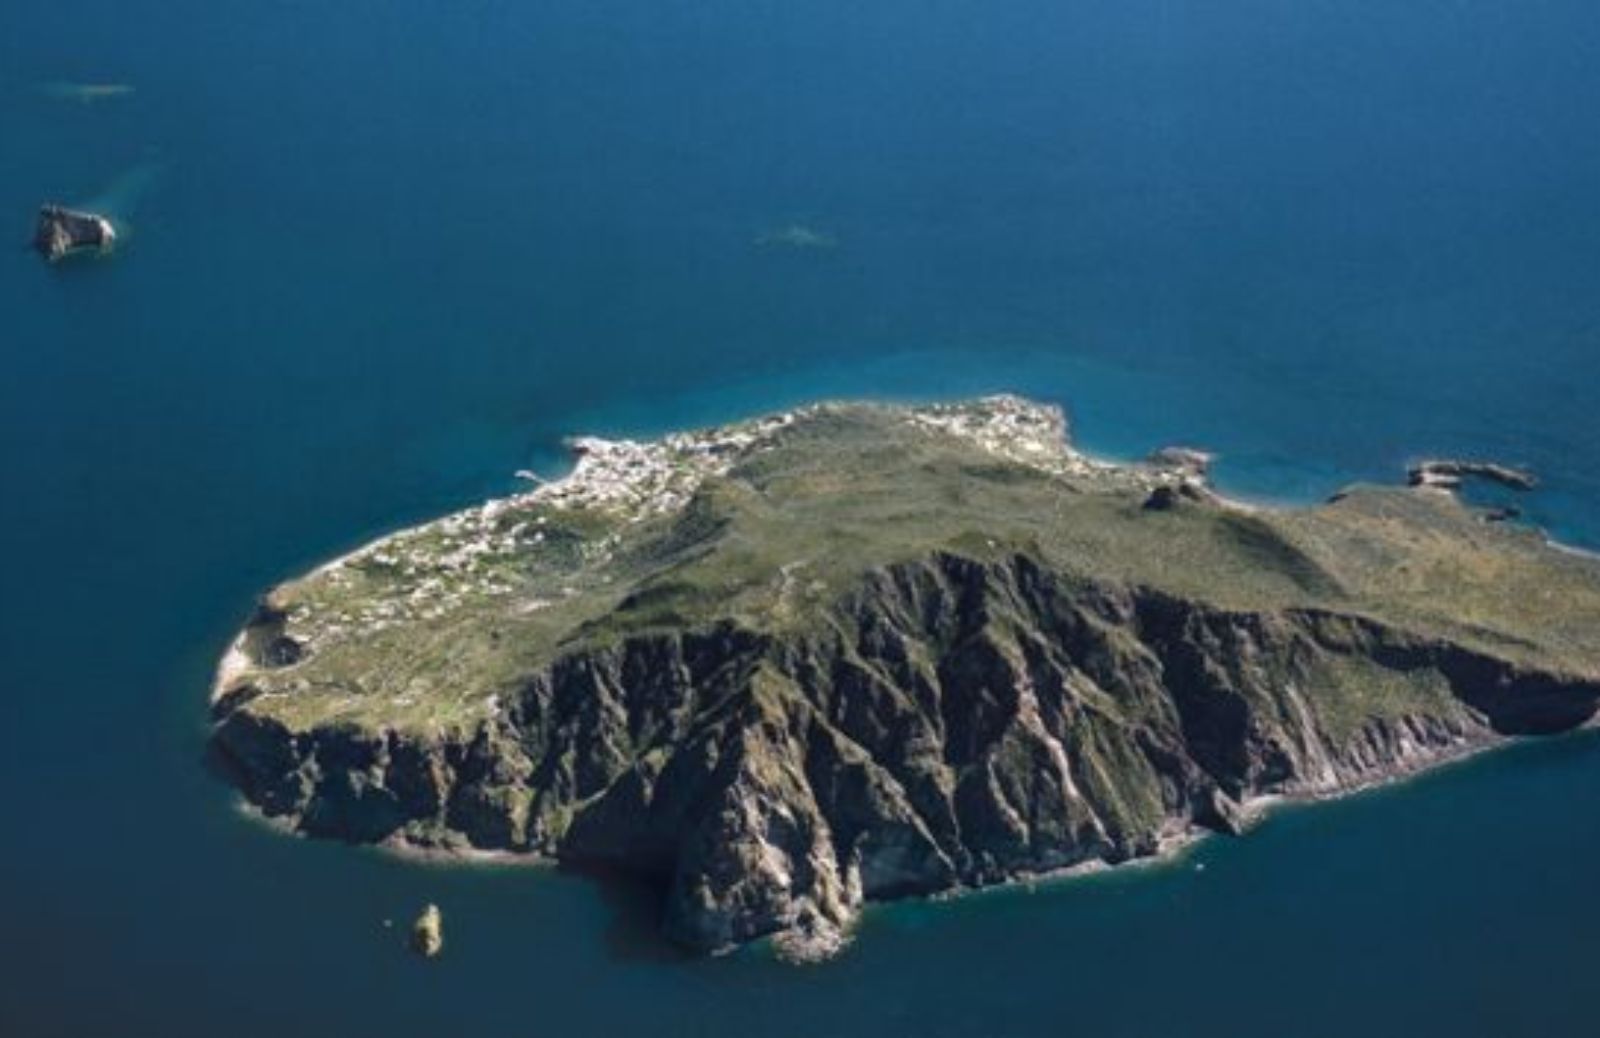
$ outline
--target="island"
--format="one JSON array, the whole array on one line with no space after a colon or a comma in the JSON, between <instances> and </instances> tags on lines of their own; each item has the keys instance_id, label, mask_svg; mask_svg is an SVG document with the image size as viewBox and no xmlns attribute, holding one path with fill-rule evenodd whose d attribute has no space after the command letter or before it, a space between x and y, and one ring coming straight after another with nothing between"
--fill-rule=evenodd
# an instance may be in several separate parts
<instances>
[{"instance_id":1,"label":"island","mask_svg":"<svg viewBox=\"0 0 1600 1038\"><path fill-rule=\"evenodd\" d=\"M1591 723L1600 700L1600 562L1431 487L1357 485L1312 508L1263 507L1232 500L1208 487L1206 454L1171 448L1139 463L1108 463L1073 448L1059 408L1005 396L944 405L826 404L650 442L580 438L569 475L380 539L269 591L220 664L212 699L211 756L255 811L299 833L433 854L514 856L633 872L662 883L664 934L693 949L719 951L768 935L797 957L837 949L868 901L961 890L1159 856L1208 831L1238 832L1273 799L1325 797L1393 779L1516 737L1565 732Z\"/></svg>"},{"instance_id":2,"label":"island","mask_svg":"<svg viewBox=\"0 0 1600 1038\"><path fill-rule=\"evenodd\" d=\"M111 248L116 238L115 229L109 220L97 214L72 210L55 204L46 204L40 208L33 241L34 248L50 262L54 262L74 252L91 249L103 252Z\"/></svg>"}]
</instances>

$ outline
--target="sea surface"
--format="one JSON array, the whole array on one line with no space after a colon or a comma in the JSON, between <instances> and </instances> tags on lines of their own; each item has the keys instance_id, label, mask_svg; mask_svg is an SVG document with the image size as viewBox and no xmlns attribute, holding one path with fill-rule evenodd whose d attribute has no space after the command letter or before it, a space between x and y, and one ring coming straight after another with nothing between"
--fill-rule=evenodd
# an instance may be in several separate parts
<instances>
[{"instance_id":1,"label":"sea surface","mask_svg":"<svg viewBox=\"0 0 1600 1038\"><path fill-rule=\"evenodd\" d=\"M1224 489L1264 501L1312 501L1355 479L1394 481L1418 454L1474 454L1534 467L1546 484L1522 502L1530 519L1574 543L1600 547L1600 8L1590 0L878 0L455 0L20 0L0 5L0 244L0 384L0 1036L520 1036L1597 1035L1600 742L1583 736L1509 749L1379 793L1280 812L1245 840L1209 840L1168 865L869 912L856 943L835 962L797 969L758 947L718 960L685 959L655 939L651 890L538 868L426 868L348 846L287 839L247 820L201 764L211 668L261 589L374 535L511 489L516 468L560 469L564 433L650 434L829 396L924 400L1011 389L1065 404L1081 445L1117 457L1180 441L1218 450ZM47 267L22 247L45 199L104 207L122 232L116 255ZM401 928L430 899L445 910L447 953L425 964L401 948Z\"/></svg>"}]
</instances>

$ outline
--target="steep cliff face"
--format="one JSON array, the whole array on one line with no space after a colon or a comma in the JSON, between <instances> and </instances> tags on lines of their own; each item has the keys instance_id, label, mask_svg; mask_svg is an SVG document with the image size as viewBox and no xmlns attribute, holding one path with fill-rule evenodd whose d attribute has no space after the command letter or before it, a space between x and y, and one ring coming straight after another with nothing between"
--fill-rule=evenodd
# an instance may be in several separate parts
<instances>
[{"instance_id":1,"label":"steep cliff face","mask_svg":"<svg viewBox=\"0 0 1600 1038\"><path fill-rule=\"evenodd\" d=\"M1493 523L1439 489L1353 488L1316 509L1266 510L1229 503L1204 486L1204 454L1168 450L1146 465L1106 465L1071 450L1061 412L1012 398L919 409L831 404L648 444L580 440L578 468L566 479L385 538L271 591L223 661L212 700L215 759L254 806L309 835L450 849L493 849L649 872L670 884L665 929L691 947L714 949L777 932L803 951L826 949L868 900L1000 882L1015 876L1149 855L1197 827L1237 831L1257 795L1314 795L1378 781L1506 736L1563 731L1589 722L1600 696L1600 564L1553 548L1534 531Z\"/></svg>"},{"instance_id":2,"label":"steep cliff face","mask_svg":"<svg viewBox=\"0 0 1600 1038\"><path fill-rule=\"evenodd\" d=\"M824 936L848 925L864 901L989 883L1093 861L1113 863L1155 853L1166 840L1195 826L1232 830L1251 796L1329 792L1396 775L1508 734L1569 730L1594 715L1600 686L1593 678L1527 666L1440 638L1418 636L1362 616L1321 609L1224 610L1147 588L1064 575L1021 553L989 562L944 552L870 572L809 634L782 636L724 626L636 635L562 656L527 678L499 716L430 737L344 723L296 731L247 709L223 709L214 745L248 799L310 834L534 852L569 861L604 863L670 877L667 932L693 947L716 949L779 930Z\"/></svg>"}]
</instances>

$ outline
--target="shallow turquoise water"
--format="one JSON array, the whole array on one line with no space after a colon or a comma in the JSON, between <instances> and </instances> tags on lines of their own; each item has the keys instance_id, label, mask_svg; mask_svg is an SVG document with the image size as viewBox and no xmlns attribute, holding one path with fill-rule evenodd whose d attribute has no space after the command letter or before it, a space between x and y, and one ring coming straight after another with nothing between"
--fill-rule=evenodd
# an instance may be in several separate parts
<instances>
[{"instance_id":1,"label":"shallow turquoise water","mask_svg":"<svg viewBox=\"0 0 1600 1038\"><path fill-rule=\"evenodd\" d=\"M8 479L0 515L0 737L7 937L0 945L0 1034L558 1034L1056 1035L1070 1028L1121 1034L1594 1033L1586 986L1600 943L1587 866L1600 852L1600 747L1585 737L1484 758L1401 789L1279 815L1248 840L1205 844L1177 866L872 912L851 952L822 968L792 969L757 951L714 962L681 960L653 940L649 892L547 871L420 868L347 847L286 840L241 820L199 763L210 666L262 587L379 532L508 488L516 467L559 465L559 436L573 431L652 432L824 396L925 397L1012 388L1068 404L1090 449L1126 456L1176 440L1218 448L1228 489L1269 499L1313 499L1354 478L1392 479L1420 452L1473 452L1534 466L1546 479L1527 511L1569 539L1600 546L1600 424L1590 399L1600 371L1600 145L1590 115L1600 80L1600 12L1575 0L1368 3L1140 0L1119 4L810 3L123 3L68 1L0 9L0 208L20 243L42 198L107 205L127 239L116 258L46 269L22 249L0 251L0 463ZM384 928L431 899L445 907L450 954L423 966ZM838 238L831 251L755 247L758 235L798 222ZM61 81L128 82L132 95L83 105L38 88Z\"/></svg>"}]
</instances>

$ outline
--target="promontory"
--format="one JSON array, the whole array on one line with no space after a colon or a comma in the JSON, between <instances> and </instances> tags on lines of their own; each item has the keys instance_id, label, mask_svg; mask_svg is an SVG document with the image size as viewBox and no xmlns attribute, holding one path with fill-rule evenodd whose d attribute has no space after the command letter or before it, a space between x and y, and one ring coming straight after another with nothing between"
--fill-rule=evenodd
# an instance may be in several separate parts
<instances>
[{"instance_id":1,"label":"promontory","mask_svg":"<svg viewBox=\"0 0 1600 1038\"><path fill-rule=\"evenodd\" d=\"M1204 454L1170 449L1136 465L1101 462L1072 448L1061 411L1009 396L948 405L826 404L652 442L575 440L576 466L565 478L386 537L268 592L222 663L213 697L213 758L254 808L303 834L446 852L493 851L632 871L662 881L665 933L692 948L717 951L771 933L801 949L829 948L871 900L940 892L1154 855L1204 829L1237 831L1261 797L1327 795L1389 779L1515 736L1562 732L1590 723L1600 699L1600 564L1521 525L1491 522L1447 488L1354 486L1315 508L1255 508L1220 497L1206 485Z\"/></svg>"}]
</instances>

